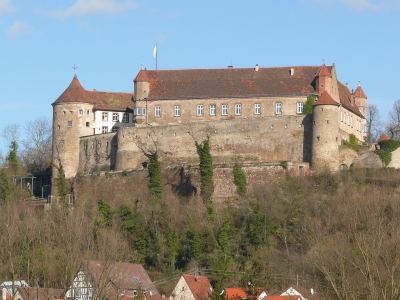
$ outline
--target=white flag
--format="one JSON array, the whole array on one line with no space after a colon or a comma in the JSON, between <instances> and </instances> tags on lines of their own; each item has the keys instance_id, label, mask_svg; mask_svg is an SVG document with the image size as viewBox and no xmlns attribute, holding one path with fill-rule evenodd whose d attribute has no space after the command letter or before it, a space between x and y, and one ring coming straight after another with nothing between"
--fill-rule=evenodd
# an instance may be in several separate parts
<instances>
[{"instance_id":1,"label":"white flag","mask_svg":"<svg viewBox=\"0 0 400 300\"><path fill-rule=\"evenodd\" d=\"M153 55L156 59L157 55L157 44L154 48L153 53Z\"/></svg>"}]
</instances>

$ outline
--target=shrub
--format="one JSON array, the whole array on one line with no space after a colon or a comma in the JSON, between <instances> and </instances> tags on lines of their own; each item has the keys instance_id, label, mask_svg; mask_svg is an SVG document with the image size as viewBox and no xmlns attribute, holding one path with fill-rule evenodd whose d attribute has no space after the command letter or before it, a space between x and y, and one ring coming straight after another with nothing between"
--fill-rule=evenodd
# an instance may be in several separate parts
<instances>
[{"instance_id":1,"label":"shrub","mask_svg":"<svg viewBox=\"0 0 400 300\"><path fill-rule=\"evenodd\" d=\"M400 141L396 140L385 140L379 142L380 149L374 151L380 158L385 167L387 167L391 161L392 157L392 152L396 150L396 149L400 147Z\"/></svg>"},{"instance_id":2,"label":"shrub","mask_svg":"<svg viewBox=\"0 0 400 300\"><path fill-rule=\"evenodd\" d=\"M349 137L349 141L343 140L342 141L342 145L346 146L355 151L358 153L360 152L361 148L359 144L359 141L354 134L350 134Z\"/></svg>"}]
</instances>

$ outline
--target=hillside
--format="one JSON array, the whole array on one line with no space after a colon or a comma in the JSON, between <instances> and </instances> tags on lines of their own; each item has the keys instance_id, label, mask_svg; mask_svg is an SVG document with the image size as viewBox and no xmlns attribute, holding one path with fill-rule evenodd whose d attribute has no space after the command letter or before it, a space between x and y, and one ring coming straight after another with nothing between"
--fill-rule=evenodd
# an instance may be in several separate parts
<instances>
[{"instance_id":1,"label":"hillside","mask_svg":"<svg viewBox=\"0 0 400 300\"><path fill-rule=\"evenodd\" d=\"M311 288L330 299L393 299L400 291L399 259L400 229L398 221L400 211L398 186L400 174L397 170L353 169L347 172L335 175L321 173L311 177L284 176L276 181L258 186L246 195L232 199L229 206L224 204L214 205L213 211L197 196L180 197L169 183L170 173L163 173L164 192L161 199L153 199L148 192L146 175L139 180L137 174L124 172L114 176L77 177L75 191L78 200L73 210L69 211L61 206L50 211L27 210L25 205L11 200L1 204L0 217L1 242L0 247L0 276L1 280L21 279L38 282L40 286L65 288L81 260L90 259L126 261L143 263L161 293L169 295L181 271L191 272L196 266L209 277L217 292L225 287L250 282L265 287L274 294L296 283L296 274L302 287Z\"/></svg>"}]
</instances>

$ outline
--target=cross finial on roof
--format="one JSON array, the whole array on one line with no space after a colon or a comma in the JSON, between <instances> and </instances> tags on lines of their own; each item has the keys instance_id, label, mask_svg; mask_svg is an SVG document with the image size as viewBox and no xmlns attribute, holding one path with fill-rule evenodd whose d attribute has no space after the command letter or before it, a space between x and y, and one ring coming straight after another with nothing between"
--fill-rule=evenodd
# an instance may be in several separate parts
<instances>
[{"instance_id":1,"label":"cross finial on roof","mask_svg":"<svg viewBox=\"0 0 400 300\"><path fill-rule=\"evenodd\" d=\"M360 82L361 82L359 79L358 84L359 82L358 86L361 86Z\"/></svg>"},{"instance_id":2,"label":"cross finial on roof","mask_svg":"<svg viewBox=\"0 0 400 300\"><path fill-rule=\"evenodd\" d=\"M145 69L144 68L144 64L142 62L141 66L141 70Z\"/></svg>"},{"instance_id":3,"label":"cross finial on roof","mask_svg":"<svg viewBox=\"0 0 400 300\"><path fill-rule=\"evenodd\" d=\"M74 69L74 78L76 78L76 69L78 68L75 64L75 62L72 68Z\"/></svg>"},{"instance_id":4,"label":"cross finial on roof","mask_svg":"<svg viewBox=\"0 0 400 300\"><path fill-rule=\"evenodd\" d=\"M323 64L325 64L325 58L323 58Z\"/></svg>"}]
</instances>

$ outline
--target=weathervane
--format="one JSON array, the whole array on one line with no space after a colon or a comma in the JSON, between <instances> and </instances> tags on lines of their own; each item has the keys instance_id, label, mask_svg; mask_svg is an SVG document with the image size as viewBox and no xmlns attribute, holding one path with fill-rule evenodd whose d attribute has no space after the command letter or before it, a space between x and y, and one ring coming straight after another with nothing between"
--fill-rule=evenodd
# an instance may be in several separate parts
<instances>
[{"instance_id":1,"label":"weathervane","mask_svg":"<svg viewBox=\"0 0 400 300\"><path fill-rule=\"evenodd\" d=\"M361 86L360 82L361 82L359 79L358 84L359 82L358 86Z\"/></svg>"},{"instance_id":2,"label":"weathervane","mask_svg":"<svg viewBox=\"0 0 400 300\"><path fill-rule=\"evenodd\" d=\"M76 77L76 69L78 68L75 64L75 62L72 68L74 69L74 77Z\"/></svg>"},{"instance_id":3,"label":"weathervane","mask_svg":"<svg viewBox=\"0 0 400 300\"><path fill-rule=\"evenodd\" d=\"M325 58L323 58L323 64L325 64Z\"/></svg>"}]
</instances>

